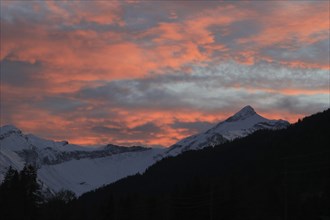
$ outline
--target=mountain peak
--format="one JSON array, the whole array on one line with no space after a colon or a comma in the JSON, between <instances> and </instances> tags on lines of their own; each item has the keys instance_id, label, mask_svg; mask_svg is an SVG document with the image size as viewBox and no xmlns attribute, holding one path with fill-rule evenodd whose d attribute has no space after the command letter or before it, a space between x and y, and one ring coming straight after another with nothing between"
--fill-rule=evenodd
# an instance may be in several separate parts
<instances>
[{"instance_id":1,"label":"mountain peak","mask_svg":"<svg viewBox=\"0 0 330 220\"><path fill-rule=\"evenodd\" d=\"M19 129L12 125L5 125L1 127L0 128L0 135L2 135L12 133L21 133L21 129L20 131Z\"/></svg>"},{"instance_id":2,"label":"mountain peak","mask_svg":"<svg viewBox=\"0 0 330 220\"><path fill-rule=\"evenodd\" d=\"M232 116L230 117L225 121L230 122L241 120L245 120L244 119L248 118L257 114L253 108L249 105L246 106L242 108L242 109Z\"/></svg>"},{"instance_id":3,"label":"mountain peak","mask_svg":"<svg viewBox=\"0 0 330 220\"><path fill-rule=\"evenodd\" d=\"M241 113L251 113L256 114L255 110L250 105L246 105L248 106L243 107L240 111L235 114L235 115Z\"/></svg>"}]
</instances>

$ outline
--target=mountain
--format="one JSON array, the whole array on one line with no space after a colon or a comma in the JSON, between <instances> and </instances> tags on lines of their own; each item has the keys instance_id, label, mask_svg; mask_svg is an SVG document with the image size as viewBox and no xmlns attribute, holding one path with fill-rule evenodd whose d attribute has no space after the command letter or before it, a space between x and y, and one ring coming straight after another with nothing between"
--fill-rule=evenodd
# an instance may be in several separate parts
<instances>
[{"instance_id":1,"label":"mountain","mask_svg":"<svg viewBox=\"0 0 330 220\"><path fill-rule=\"evenodd\" d=\"M304 220L317 219L330 219L330 147L329 131L330 109L323 112L307 117L285 129L275 130L260 130L248 136L224 143L220 146L185 152L175 157L168 157L148 168L143 175L138 174L118 181L114 183L83 195L69 206L67 215L74 219L144 219L173 219L225 219L229 220L250 219L269 219L273 220L298 219Z\"/></svg>"},{"instance_id":2,"label":"mountain","mask_svg":"<svg viewBox=\"0 0 330 220\"><path fill-rule=\"evenodd\" d=\"M147 148L138 146L128 147L114 145L110 144L97 148L87 147L71 144L66 141L57 142L40 138L31 134L25 134L15 126L7 125L0 128L0 182L1 182L8 167L11 166L16 169L21 170L26 163L35 165L38 169L38 176L40 181L44 184L44 188L54 191L58 191L62 189L68 189L74 192L78 195L88 191L93 190L103 185L111 183L128 176L144 172L147 168L163 158L170 156L176 156L186 151L200 149L221 144L239 137L243 137L256 131L262 129L279 129L287 127L289 123L282 120L271 120L264 118L256 113L252 107L247 106L223 122L203 133L191 136L184 139L175 144L168 149Z\"/></svg>"},{"instance_id":3,"label":"mountain","mask_svg":"<svg viewBox=\"0 0 330 220\"><path fill-rule=\"evenodd\" d=\"M0 128L0 183L3 180L4 174L9 166L21 171L26 163L35 165L38 169L38 176L44 187L52 191L58 191L62 189L70 189L78 195L97 188L105 184L108 184L127 176L142 172L156 161L154 156L163 152L163 149L147 148L138 146L126 147L109 144L109 145L96 148L86 147L70 144L66 141L57 142L40 138L31 134L23 134L21 130L11 125L7 125Z\"/></svg>"},{"instance_id":4,"label":"mountain","mask_svg":"<svg viewBox=\"0 0 330 220\"><path fill-rule=\"evenodd\" d=\"M289 124L289 122L282 120L270 120L263 117L256 113L254 109L250 106L246 106L235 114L224 121L219 123L214 127L202 133L190 136L184 139L173 145L164 153L163 157L170 156L175 156L183 152L190 150L196 150L211 146L215 146L237 138L244 137L258 130L265 129L269 129L274 130L286 128Z\"/></svg>"}]
</instances>

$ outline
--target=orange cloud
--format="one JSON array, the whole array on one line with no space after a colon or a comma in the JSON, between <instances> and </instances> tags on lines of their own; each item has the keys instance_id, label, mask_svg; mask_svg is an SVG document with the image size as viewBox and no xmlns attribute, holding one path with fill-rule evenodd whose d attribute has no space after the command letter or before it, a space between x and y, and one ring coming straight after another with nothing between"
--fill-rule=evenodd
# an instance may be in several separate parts
<instances>
[{"instance_id":1,"label":"orange cloud","mask_svg":"<svg viewBox=\"0 0 330 220\"><path fill-rule=\"evenodd\" d=\"M328 37L329 19L325 19L329 16L329 2L319 2L316 4L303 4L299 3L297 4L289 2L281 5L282 7L277 10L274 10L272 14L266 17L261 21L264 25L264 30L260 34L248 40L256 42L260 45L270 45L281 42L289 41L296 37L299 41L310 44L320 40Z\"/></svg>"},{"instance_id":2,"label":"orange cloud","mask_svg":"<svg viewBox=\"0 0 330 220\"><path fill-rule=\"evenodd\" d=\"M276 10L272 10L270 14L266 16L262 16L262 19L258 19L263 28L262 28L261 32L248 37L243 37L237 40L237 43L244 45L245 44L251 44L250 51L249 53L253 52L256 54L248 57L258 57L270 61L278 61L284 65L296 68L312 68L329 69L329 64L323 64L313 61L294 59L287 60L283 59L279 60L273 57L267 56L259 52L261 49L269 47L275 47L292 51L296 50L303 45L310 45L319 41L329 39L329 2L325 1L318 1L316 2L301 2L297 3L289 2L266 2L260 3L270 6L275 6ZM254 14L255 18L257 18L259 14ZM325 59L323 56L319 58Z\"/></svg>"},{"instance_id":3,"label":"orange cloud","mask_svg":"<svg viewBox=\"0 0 330 220\"><path fill-rule=\"evenodd\" d=\"M33 64L40 63L40 70L29 78L33 83L20 86L1 83L2 108L6 110L1 118L1 123L12 123L26 131L38 134L44 137L59 140L66 139L77 144L94 144L101 143L134 144L139 143L169 146L185 136L193 134L193 130L171 127L175 121L186 122L208 122L213 123L223 120L232 114L234 110L227 108L220 111L178 106L167 109L129 106L106 105L103 100L86 100L77 98L74 94L84 88L99 87L110 81L140 79L159 74L166 74L170 71L186 74L196 71L190 65L208 68L212 68L210 63L215 62L225 63L233 61L251 66L260 61L274 62L290 68L309 68L329 70L329 64L322 63L315 58L303 60L299 56L288 59L279 56L266 54L264 50L280 49L294 53L301 47L312 45L329 37L329 2L258 2L258 7L252 2L219 2L217 7L204 7L192 13L183 13L179 10L190 10L190 2L185 2L179 7L172 7L171 3L151 2L138 2L130 3L118 1L85 1L63 2L59 1L33 2L17 2L3 1L1 5L1 36L0 61L20 61ZM238 88L247 93L254 92L277 94L285 96L328 94L328 90L321 88L304 89L297 86L276 90L254 84L252 87L241 82L228 84L228 90ZM61 98L65 97L72 102L78 101L85 103L70 112L58 112L37 106L49 97ZM260 114L270 118L281 118L293 122L302 117L302 113L279 109L274 109L270 112L265 110ZM136 12L140 4L167 4L164 19L161 14L152 17L147 7L140 9L140 14ZM252 22L260 28L254 33L236 33L233 26L242 21ZM110 128L118 128L118 134L96 133L91 132L92 127L101 125ZM141 133L140 138L134 128L151 122L159 131ZM142 21L130 26L129 22L135 16ZM211 99L214 94L213 87L209 91ZM98 110L110 109L99 114ZM207 83L200 86L207 88ZM242 25L241 29L248 30Z\"/></svg>"}]
</instances>

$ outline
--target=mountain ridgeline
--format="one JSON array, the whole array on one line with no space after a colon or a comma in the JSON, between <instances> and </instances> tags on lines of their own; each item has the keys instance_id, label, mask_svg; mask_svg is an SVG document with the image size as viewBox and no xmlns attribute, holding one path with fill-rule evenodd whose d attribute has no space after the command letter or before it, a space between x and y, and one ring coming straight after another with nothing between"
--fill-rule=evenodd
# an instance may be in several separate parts
<instances>
[{"instance_id":1,"label":"mountain ridgeline","mask_svg":"<svg viewBox=\"0 0 330 220\"><path fill-rule=\"evenodd\" d=\"M0 127L0 182L2 181L7 170L10 166L18 170L22 170L25 164L31 164L37 168L38 175L38 179L46 190L55 193L63 189L72 191L78 196L89 191L114 182L122 178L138 173L142 173L150 166L163 158L171 156L176 156L186 151L193 150L198 150L206 147L219 145L237 138L246 136L260 129L270 129L275 130L284 128L290 125L288 122L283 120L269 120L257 114L251 106L246 106L235 114L206 131L183 139L169 148L148 148L137 146L127 147L110 144L104 146L94 147L85 147L68 143L67 141L55 141L43 139L31 134L25 134L20 130L14 126L8 125Z\"/></svg>"},{"instance_id":2,"label":"mountain ridgeline","mask_svg":"<svg viewBox=\"0 0 330 220\"><path fill-rule=\"evenodd\" d=\"M195 151L189 151L174 157L168 157L148 168L143 175L137 174L83 195L76 201L71 204L68 216L73 219L185 219L226 219L231 220L246 219L293 220L330 219L330 144L329 133L330 109L323 112L305 118L285 129L277 130L260 130L246 137L233 140L216 147L210 147Z\"/></svg>"},{"instance_id":3,"label":"mountain ridgeline","mask_svg":"<svg viewBox=\"0 0 330 220\"><path fill-rule=\"evenodd\" d=\"M70 190L79 195L83 193L97 188L105 184L108 184L127 176L143 171L154 162L153 156L160 153L160 149L154 149L137 146L127 147L110 144L98 147L83 147L78 145L70 144L66 141L57 142L40 138L31 134L25 134L20 130L13 126L7 125L0 128L0 182L2 181L7 170L10 166L15 169L22 170L25 164L31 164L37 168L38 178L42 183L44 188L55 193L63 189ZM134 166L129 164L135 164Z\"/></svg>"},{"instance_id":4,"label":"mountain ridgeline","mask_svg":"<svg viewBox=\"0 0 330 220\"><path fill-rule=\"evenodd\" d=\"M175 156L183 152L190 150L196 150L201 149L207 147L213 147L231 140L242 137L246 136L258 130L266 129L275 130L286 128L289 124L289 122L282 120L271 120L263 117L255 112L255 111L252 107L248 105L243 108L232 116L223 121L219 123L215 126L204 132L187 137L172 146L164 153L163 157L171 156Z\"/></svg>"}]
</instances>

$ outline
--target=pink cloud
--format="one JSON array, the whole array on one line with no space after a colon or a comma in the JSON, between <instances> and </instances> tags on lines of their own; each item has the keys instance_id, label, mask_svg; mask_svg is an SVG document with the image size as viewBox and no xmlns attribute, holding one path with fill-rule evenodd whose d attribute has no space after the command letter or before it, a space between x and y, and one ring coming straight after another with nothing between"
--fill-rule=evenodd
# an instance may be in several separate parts
<instances>
[{"instance_id":1,"label":"pink cloud","mask_svg":"<svg viewBox=\"0 0 330 220\"><path fill-rule=\"evenodd\" d=\"M169 146L179 139L192 134L192 130L174 129L169 125L176 120L187 122L216 122L224 119L234 112L225 109L220 112L214 112L178 107L169 111L157 109L139 109L119 107L111 109L106 114L115 114L114 121L125 126L122 132L133 137L129 139L120 139L114 135L90 133L89 124L101 124L111 127L111 122L107 123L106 118L90 118L83 114L92 112L104 106L103 102L98 100L88 101L88 105L79 111L62 114L52 113L48 110L38 108L25 100L41 101L46 96L60 96L64 94L72 94L86 87L97 87L109 81L147 78L151 75L166 74L167 69L185 74L192 73L191 65L204 66L214 62L224 63L233 61L251 66L260 61L274 62L290 68L300 68L329 69L329 65L311 60L302 60L299 56L288 60L265 54L264 50L275 48L295 53L299 47L310 45L329 38L329 1L312 3L305 2L258 2L258 7L249 2L221 3L215 7L196 9L196 3L183 2L177 7L167 3L157 2L166 6L164 19L160 14L157 21L151 21L143 14L148 12L149 8L142 9L137 27L131 28L127 22L127 17L131 16L127 7L138 6L144 2L100 1L76 1L72 2L50 1L35 3L3 1L1 12L5 18L1 20L1 46L0 60L20 61L30 63L41 63L39 72L30 77L43 83L20 87L1 84L2 102L11 107L12 112L7 112L1 123L12 123L29 132L44 134L49 131L49 138L66 139L81 144L93 144L102 142L159 144ZM308 89L298 88L274 89L258 86L254 88L238 83L229 85L233 88L240 88L247 92L255 92L274 93L287 96L325 94L329 92L322 88ZM256 24L261 29L249 35L235 34L231 27L237 22L248 20ZM161 132L151 134L146 138L135 137L133 132L128 130L151 122L161 128ZM295 113L275 108L272 112L264 110L263 115L272 118L283 118L292 122L303 116L300 112ZM220 27L220 31L214 31L211 27ZM267 8L267 13L263 11L263 7ZM186 9L187 13L179 13ZM225 39L229 37L233 35L233 39Z\"/></svg>"}]
</instances>

